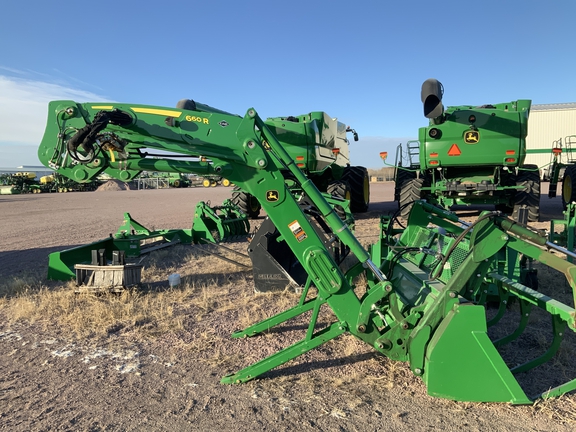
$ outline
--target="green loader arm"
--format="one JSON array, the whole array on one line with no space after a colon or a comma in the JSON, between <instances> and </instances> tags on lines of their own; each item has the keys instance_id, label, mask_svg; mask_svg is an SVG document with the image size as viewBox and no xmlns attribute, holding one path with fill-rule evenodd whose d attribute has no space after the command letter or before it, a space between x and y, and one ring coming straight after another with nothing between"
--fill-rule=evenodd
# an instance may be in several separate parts
<instances>
[{"instance_id":1,"label":"green loader arm","mask_svg":"<svg viewBox=\"0 0 576 432\"><path fill-rule=\"evenodd\" d=\"M71 101L54 101L49 104L48 124L38 152L41 162L67 177L84 183L104 172L123 181L129 181L145 170L193 173L200 175L215 174L228 179L245 191L256 197L317 288L320 298L326 299L342 322L356 322L360 303L351 286L285 183L285 179L277 165L289 171L328 223L332 231L350 250L364 266L370 268L377 280L384 281L383 273L370 261L370 256L314 185L299 169L254 109L249 109L243 118L217 110L191 110L128 104L78 103ZM375 329L361 334L363 339L373 345L379 333ZM155 156L148 153L150 149L171 153Z\"/></svg>"}]
</instances>

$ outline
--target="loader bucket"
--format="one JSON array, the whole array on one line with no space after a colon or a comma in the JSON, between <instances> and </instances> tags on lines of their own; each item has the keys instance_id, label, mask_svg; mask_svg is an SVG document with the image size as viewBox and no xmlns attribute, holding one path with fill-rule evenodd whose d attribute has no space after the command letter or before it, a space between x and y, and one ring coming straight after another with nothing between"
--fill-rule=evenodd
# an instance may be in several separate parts
<instances>
[{"instance_id":1,"label":"loader bucket","mask_svg":"<svg viewBox=\"0 0 576 432\"><path fill-rule=\"evenodd\" d=\"M245 240L250 230L250 225L247 216L234 204L229 200L225 200L221 206L217 206L211 207L208 203L201 201L196 206L193 224L193 242L197 244L200 243L215 243Z\"/></svg>"},{"instance_id":2,"label":"loader bucket","mask_svg":"<svg viewBox=\"0 0 576 432\"><path fill-rule=\"evenodd\" d=\"M286 289L299 290L305 285L308 275L292 251L283 240L274 224L267 217L252 238L248 249L248 253L253 264L254 283L256 292L282 291ZM332 235L330 229L312 206L304 200L299 204L309 216L316 231L324 240L328 250L337 263L341 263L348 255L349 250L337 242L331 244L330 239ZM352 227L354 223L353 217L349 210L349 202L327 196L327 201L334 206L340 206L345 213L346 222Z\"/></svg>"},{"instance_id":3,"label":"loader bucket","mask_svg":"<svg viewBox=\"0 0 576 432\"><path fill-rule=\"evenodd\" d=\"M542 246L551 246L546 239L511 220L488 212L464 228L456 216L422 202L416 202L410 215L407 228L394 238L383 232L381 240L372 251L396 288L401 301L394 308L398 310L418 310L425 316L411 330L405 359L409 360L412 371L424 379L430 395L461 401L531 403L536 399L556 396L576 389L576 379L555 383L553 388L525 391L525 384L518 381L518 374L528 372L552 359L557 352L566 329L576 330L576 314L573 306L576 296L576 267L562 258L543 250ZM553 337L547 350L517 365L518 351L523 349L520 337L530 329L539 331L544 324L528 325L534 305L551 316ZM537 291L536 271L530 267L536 260L564 274L572 292L572 304L568 305ZM387 350L393 354L401 351L402 340L398 339L398 345L393 341ZM387 223L383 223L389 233L394 233ZM508 359L510 351L514 351L514 359ZM518 319L512 319L511 314L518 314Z\"/></svg>"},{"instance_id":4,"label":"loader bucket","mask_svg":"<svg viewBox=\"0 0 576 432\"><path fill-rule=\"evenodd\" d=\"M255 292L283 291L287 288L297 289L305 284L307 278L307 274L304 270L287 244L280 238L280 234L269 218L266 218L254 236L249 246L248 251L253 267Z\"/></svg>"}]
</instances>

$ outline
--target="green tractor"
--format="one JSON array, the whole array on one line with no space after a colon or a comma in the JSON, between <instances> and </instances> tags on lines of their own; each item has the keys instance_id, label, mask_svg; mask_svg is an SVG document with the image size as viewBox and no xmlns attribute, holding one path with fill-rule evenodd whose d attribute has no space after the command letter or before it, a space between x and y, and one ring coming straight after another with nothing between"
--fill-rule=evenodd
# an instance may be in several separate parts
<instances>
[{"instance_id":1,"label":"green tractor","mask_svg":"<svg viewBox=\"0 0 576 432\"><path fill-rule=\"evenodd\" d=\"M539 168L535 165L525 165L527 127L531 101L523 100L479 106L456 106L444 108L442 103L443 85L434 78L423 82L421 94L425 117L430 119L430 125L419 129L419 140L408 142L404 152L399 145L395 163L395 199L399 204L401 216L407 216L414 200L423 199L445 208L457 205L494 204L498 210L517 218L521 209L526 210L528 222L539 221L540 181Z\"/></svg>"}]
</instances>

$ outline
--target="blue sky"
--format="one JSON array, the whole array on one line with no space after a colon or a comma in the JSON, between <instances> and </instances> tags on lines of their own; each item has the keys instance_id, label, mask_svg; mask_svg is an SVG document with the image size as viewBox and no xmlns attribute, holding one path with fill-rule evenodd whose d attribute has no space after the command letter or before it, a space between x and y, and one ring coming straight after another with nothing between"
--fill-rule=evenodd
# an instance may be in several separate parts
<instances>
[{"instance_id":1,"label":"blue sky","mask_svg":"<svg viewBox=\"0 0 576 432\"><path fill-rule=\"evenodd\" d=\"M3 0L0 10L0 166L37 165L36 150L45 128L47 101L57 99L129 102L173 107L179 99L188 98L240 115L253 106L263 118L323 111L358 130L361 140L351 145L352 164L381 168L380 151L394 152L397 144L416 137L418 128L427 124L420 101L420 85L430 76L439 79L445 87L444 105L499 103L519 99L532 99L534 104L576 102L576 46L574 34L575 0L384 1L221 1L187 2L131 1L66 2Z\"/></svg>"}]
</instances>

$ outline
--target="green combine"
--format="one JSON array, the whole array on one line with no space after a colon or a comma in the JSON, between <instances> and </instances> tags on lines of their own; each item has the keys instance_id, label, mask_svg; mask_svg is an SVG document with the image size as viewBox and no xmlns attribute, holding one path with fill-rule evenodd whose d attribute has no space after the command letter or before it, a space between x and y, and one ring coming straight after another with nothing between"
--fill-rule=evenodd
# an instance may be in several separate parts
<instances>
[{"instance_id":1,"label":"green combine","mask_svg":"<svg viewBox=\"0 0 576 432\"><path fill-rule=\"evenodd\" d=\"M457 205L492 204L499 210L516 218L523 207L527 211L527 221L539 221L540 183L539 168L535 165L525 165L527 128L531 101L523 100L478 106L452 106L445 109L442 103L443 85L435 79L428 79L422 86L421 96L425 117L430 119L429 126L420 128L418 141L408 142L404 148L400 146L396 155L395 196L404 217L408 214L412 203L419 198L446 208Z\"/></svg>"}]
</instances>

